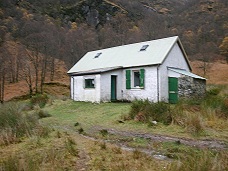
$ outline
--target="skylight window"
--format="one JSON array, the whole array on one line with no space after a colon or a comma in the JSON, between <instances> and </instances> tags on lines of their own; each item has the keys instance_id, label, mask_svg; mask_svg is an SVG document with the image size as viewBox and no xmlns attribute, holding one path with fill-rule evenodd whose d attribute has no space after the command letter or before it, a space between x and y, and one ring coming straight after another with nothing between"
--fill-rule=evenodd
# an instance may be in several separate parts
<instances>
[{"instance_id":1,"label":"skylight window","mask_svg":"<svg viewBox=\"0 0 228 171\"><path fill-rule=\"evenodd\" d=\"M97 58L103 53L99 52L101 53L97 53L94 58Z\"/></svg>"},{"instance_id":2,"label":"skylight window","mask_svg":"<svg viewBox=\"0 0 228 171\"><path fill-rule=\"evenodd\" d=\"M149 45L143 45L140 50L141 51L145 51L147 49Z\"/></svg>"}]
</instances>

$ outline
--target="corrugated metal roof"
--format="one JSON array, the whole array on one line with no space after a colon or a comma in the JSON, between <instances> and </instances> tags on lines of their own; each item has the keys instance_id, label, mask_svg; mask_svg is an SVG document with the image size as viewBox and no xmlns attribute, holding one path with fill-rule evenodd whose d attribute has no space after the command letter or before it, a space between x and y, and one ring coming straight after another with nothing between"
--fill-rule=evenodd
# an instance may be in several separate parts
<instances>
[{"instance_id":1,"label":"corrugated metal roof","mask_svg":"<svg viewBox=\"0 0 228 171\"><path fill-rule=\"evenodd\" d=\"M104 49L93 51L86 53L68 72L68 74L80 72L84 72L98 69L115 67L118 66L124 67L140 66L149 65L162 64L162 63L176 42L180 41L177 35L173 37L166 38L143 42L132 44L120 46ZM141 51L139 50L145 45L149 45L145 50ZM101 54L97 57L96 56L97 54ZM186 55L184 52L184 56L186 57ZM187 57L186 60L188 62ZM182 51L184 51L183 48Z\"/></svg>"},{"instance_id":2,"label":"corrugated metal roof","mask_svg":"<svg viewBox=\"0 0 228 171\"><path fill-rule=\"evenodd\" d=\"M170 70L178 73L184 75L199 79L203 79L205 80L207 79L202 77L187 71L182 69L172 68L167 68Z\"/></svg>"}]
</instances>

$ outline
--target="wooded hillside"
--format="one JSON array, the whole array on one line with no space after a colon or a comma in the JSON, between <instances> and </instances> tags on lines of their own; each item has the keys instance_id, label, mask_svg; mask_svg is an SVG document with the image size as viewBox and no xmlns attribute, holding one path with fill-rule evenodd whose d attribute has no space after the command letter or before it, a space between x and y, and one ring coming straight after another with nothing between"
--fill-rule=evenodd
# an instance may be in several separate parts
<instances>
[{"instance_id":1,"label":"wooded hillside","mask_svg":"<svg viewBox=\"0 0 228 171\"><path fill-rule=\"evenodd\" d=\"M57 59L63 60L68 68L72 67L87 51L131 43L156 39L175 35L179 36L188 55L191 60L213 61L220 59L227 59L228 38L228 0L222 0L136 0L0 0L0 91L0 100L3 101L2 95L4 91L4 86L5 82L16 82L22 79L26 81L31 93L35 90L35 92L42 92L42 86L47 78L53 80L56 68L55 64Z\"/></svg>"}]
</instances>

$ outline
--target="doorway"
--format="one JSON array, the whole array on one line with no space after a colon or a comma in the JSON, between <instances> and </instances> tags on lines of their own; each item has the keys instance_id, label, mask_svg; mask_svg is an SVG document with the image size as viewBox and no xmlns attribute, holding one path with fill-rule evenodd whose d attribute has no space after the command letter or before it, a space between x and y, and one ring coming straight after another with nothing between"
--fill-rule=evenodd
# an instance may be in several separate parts
<instances>
[{"instance_id":1,"label":"doorway","mask_svg":"<svg viewBox=\"0 0 228 171\"><path fill-rule=\"evenodd\" d=\"M178 78L170 77L168 79L169 83L168 86L169 84L168 90L169 88L168 92L169 90L169 103L174 104L176 104L178 101Z\"/></svg>"},{"instance_id":2,"label":"doorway","mask_svg":"<svg viewBox=\"0 0 228 171\"><path fill-rule=\"evenodd\" d=\"M116 98L117 94L117 76L113 75L111 75L111 101L116 101L117 100L117 96Z\"/></svg>"}]
</instances>

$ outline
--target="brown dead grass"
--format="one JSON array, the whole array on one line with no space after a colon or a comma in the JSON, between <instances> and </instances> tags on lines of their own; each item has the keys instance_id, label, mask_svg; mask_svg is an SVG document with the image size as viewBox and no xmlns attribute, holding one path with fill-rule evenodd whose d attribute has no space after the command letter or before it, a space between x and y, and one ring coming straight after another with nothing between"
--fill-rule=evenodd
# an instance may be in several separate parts
<instances>
[{"instance_id":1,"label":"brown dead grass","mask_svg":"<svg viewBox=\"0 0 228 171\"><path fill-rule=\"evenodd\" d=\"M209 66L207 67L206 76L205 76L207 79L207 84L228 84L228 64L224 61L217 61L213 63L209 63L205 65ZM190 61L193 71L193 73L197 74L204 77L203 70L201 67L203 66L203 62L199 61L192 61L191 63Z\"/></svg>"}]
</instances>

